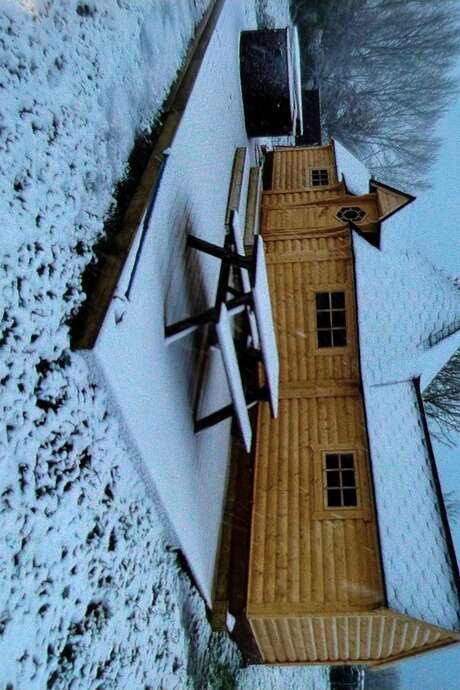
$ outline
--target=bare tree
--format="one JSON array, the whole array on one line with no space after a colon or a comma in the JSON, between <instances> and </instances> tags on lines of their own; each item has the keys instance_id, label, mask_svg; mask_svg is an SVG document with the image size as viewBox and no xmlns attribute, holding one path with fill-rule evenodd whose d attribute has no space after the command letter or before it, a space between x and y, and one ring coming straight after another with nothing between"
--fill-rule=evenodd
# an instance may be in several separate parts
<instances>
[{"instance_id":1,"label":"bare tree","mask_svg":"<svg viewBox=\"0 0 460 690\"><path fill-rule=\"evenodd\" d=\"M436 439L450 446L454 446L456 442L455 436L460 432L460 348L454 354L422 393L426 413L429 419L431 432Z\"/></svg>"},{"instance_id":2,"label":"bare tree","mask_svg":"<svg viewBox=\"0 0 460 690\"><path fill-rule=\"evenodd\" d=\"M427 187L425 177L435 157L438 144L435 131L437 121L456 94L456 83L449 71L460 47L460 6L448 0L437 2L430 0L291 0L294 21L298 24L302 40L304 78L314 81L320 87L323 127L327 135L334 136L366 163L374 175L383 181L405 187Z\"/></svg>"},{"instance_id":3,"label":"bare tree","mask_svg":"<svg viewBox=\"0 0 460 690\"><path fill-rule=\"evenodd\" d=\"M450 490L444 494L444 502L445 506L450 522L454 524L458 523L460 516L460 501L457 496L454 490Z\"/></svg>"}]
</instances>

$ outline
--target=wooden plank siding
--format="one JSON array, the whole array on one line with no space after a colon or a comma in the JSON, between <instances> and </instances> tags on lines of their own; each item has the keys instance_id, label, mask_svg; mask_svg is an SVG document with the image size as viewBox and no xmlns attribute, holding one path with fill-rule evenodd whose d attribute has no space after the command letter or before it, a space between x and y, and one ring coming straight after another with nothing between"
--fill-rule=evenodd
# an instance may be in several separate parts
<instances>
[{"instance_id":1,"label":"wooden plank siding","mask_svg":"<svg viewBox=\"0 0 460 690\"><path fill-rule=\"evenodd\" d=\"M395 192L379 187L377 190L377 194L380 212L381 216L386 216L392 213L392 212L407 201L403 196L403 198Z\"/></svg>"},{"instance_id":2,"label":"wooden plank siding","mask_svg":"<svg viewBox=\"0 0 460 690\"><path fill-rule=\"evenodd\" d=\"M378 624L358 617L385 605L375 514L371 485L365 419L360 383L351 238L349 228L334 217L342 204L355 205L355 198L346 195L342 182L338 184L331 146L308 149L285 149L274 152L272 189L262 194L261 230L265 240L268 273L280 361L279 419L272 420L265 405L260 408L257 432L247 614L264 660L271 663L328 662L359 658L360 647L372 648L371 642L378 633ZM323 453L334 452L354 452L360 499L357 507L338 510L324 507ZM345 296L347 346L319 349L316 328L316 292L342 291ZM330 186L307 189L311 166L330 170ZM374 221L377 217L376 195L367 195L358 203Z\"/></svg>"},{"instance_id":3,"label":"wooden plank siding","mask_svg":"<svg viewBox=\"0 0 460 690\"><path fill-rule=\"evenodd\" d=\"M274 664L310 663L317 664L347 664L364 663L370 666L380 666L405 657L443 647L456 641L455 635L435 626L415 620L387 609L382 609L373 612L350 615L338 614L299 616L284 614L268 617L251 617L251 626L255 637L264 654L264 662Z\"/></svg>"},{"instance_id":4,"label":"wooden plank siding","mask_svg":"<svg viewBox=\"0 0 460 690\"><path fill-rule=\"evenodd\" d=\"M360 388L351 248L347 229L337 236L313 238L301 236L295 240L267 240L267 260L273 312L280 355L280 411L278 420L271 420L267 409L261 408L257 436L256 469L249 606L289 604L302 605L304 610L348 608L365 609L383 604L383 594L379 572L378 545L372 506L364 413ZM354 451L357 457L361 496L361 509L337 517L329 510L330 519L318 519L322 504L321 451L340 449ZM343 291L346 297L347 329L347 347L318 349L316 337L315 292L333 289Z\"/></svg>"},{"instance_id":5,"label":"wooden plank siding","mask_svg":"<svg viewBox=\"0 0 460 690\"><path fill-rule=\"evenodd\" d=\"M310 169L315 168L328 169L329 173L329 183L333 185L338 182L336 171L333 147L329 145L319 147L301 148L285 148L275 151L273 159L272 186L272 191L303 189L310 186Z\"/></svg>"},{"instance_id":6,"label":"wooden plank siding","mask_svg":"<svg viewBox=\"0 0 460 690\"><path fill-rule=\"evenodd\" d=\"M344 227L344 223L336 217L341 208L358 205L354 197L336 197L329 200L323 198L310 203L306 203L289 205L284 203L278 206L263 204L261 222L262 231L270 236L283 230L308 232L309 230L314 232L322 228ZM359 206L366 214L362 221L355 222L359 226L373 225L378 221L379 215L374 194L370 194L360 198Z\"/></svg>"},{"instance_id":7,"label":"wooden plank siding","mask_svg":"<svg viewBox=\"0 0 460 690\"><path fill-rule=\"evenodd\" d=\"M274 423L263 411L260 415L258 430L258 456L256 467L249 590L249 613L260 604L298 604L305 610L367 609L383 604L383 593L380 578L375 525L372 521L371 501L361 402L357 396L298 399L281 399L279 421ZM322 501L321 474L321 451L340 449L363 453L358 468L363 516L345 518L330 511L331 519L326 519L316 505ZM263 449L268 460L264 462L259 452Z\"/></svg>"}]
</instances>

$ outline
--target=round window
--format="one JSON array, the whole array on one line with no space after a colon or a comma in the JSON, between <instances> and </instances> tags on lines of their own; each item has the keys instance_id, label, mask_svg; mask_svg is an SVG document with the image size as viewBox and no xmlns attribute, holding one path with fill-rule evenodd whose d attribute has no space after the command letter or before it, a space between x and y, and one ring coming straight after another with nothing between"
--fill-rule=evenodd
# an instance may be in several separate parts
<instances>
[{"instance_id":1,"label":"round window","mask_svg":"<svg viewBox=\"0 0 460 690\"><path fill-rule=\"evenodd\" d=\"M366 214L361 208L357 207L343 207L337 212L336 217L344 223L351 222L358 222L362 221Z\"/></svg>"}]
</instances>

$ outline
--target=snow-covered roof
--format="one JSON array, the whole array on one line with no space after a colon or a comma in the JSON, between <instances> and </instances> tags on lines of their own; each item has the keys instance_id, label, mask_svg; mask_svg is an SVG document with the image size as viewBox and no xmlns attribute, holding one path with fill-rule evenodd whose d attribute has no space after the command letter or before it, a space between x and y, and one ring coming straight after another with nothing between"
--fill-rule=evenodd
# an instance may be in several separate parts
<instances>
[{"instance_id":1,"label":"snow-covered roof","mask_svg":"<svg viewBox=\"0 0 460 690\"><path fill-rule=\"evenodd\" d=\"M371 175L366 166L348 151L341 143L334 139L332 141L334 146L338 180L344 179L347 188L349 192L355 195L366 195L369 191L369 183Z\"/></svg>"},{"instance_id":2,"label":"snow-covered roof","mask_svg":"<svg viewBox=\"0 0 460 690\"><path fill-rule=\"evenodd\" d=\"M388 248L380 251L354 233L358 286L359 312L364 327L362 350L363 367L367 377L375 383L406 379L423 374L420 365L421 356L430 349L430 336L447 329L449 325L460 320L460 292L443 272L439 271L424 257L407 249L404 253ZM394 224L393 218L397 218L397 214L385 222L385 228Z\"/></svg>"},{"instance_id":3,"label":"snow-covered roof","mask_svg":"<svg viewBox=\"0 0 460 690\"><path fill-rule=\"evenodd\" d=\"M437 272L429 262L416 254L378 251L357 234L353 233L355 260L361 366L384 572L389 606L406 614L449 629L458 628L459 599L456 584L456 567L451 558L449 536L444 522L421 411L413 378L421 374L420 367L421 356L429 350L428 336L460 316L460 293L442 273Z\"/></svg>"},{"instance_id":4,"label":"snow-covered roof","mask_svg":"<svg viewBox=\"0 0 460 690\"><path fill-rule=\"evenodd\" d=\"M375 387L365 386L365 398L380 536L388 604L392 608L411 616L445 628L457 629L459 624L458 616L459 602L444 526L440 513L420 412L413 383L406 382Z\"/></svg>"}]
</instances>

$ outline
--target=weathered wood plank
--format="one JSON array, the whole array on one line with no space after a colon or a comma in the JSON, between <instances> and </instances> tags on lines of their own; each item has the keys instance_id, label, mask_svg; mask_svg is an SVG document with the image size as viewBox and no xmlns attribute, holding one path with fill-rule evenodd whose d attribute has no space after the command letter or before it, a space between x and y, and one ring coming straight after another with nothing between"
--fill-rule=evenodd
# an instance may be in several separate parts
<instances>
[{"instance_id":1,"label":"weathered wood plank","mask_svg":"<svg viewBox=\"0 0 460 690\"><path fill-rule=\"evenodd\" d=\"M259 232L260 220L260 214L262 187L262 167L254 167L250 169L248 192L244 233L244 242L246 247L252 247L254 242L254 235Z\"/></svg>"}]
</instances>

